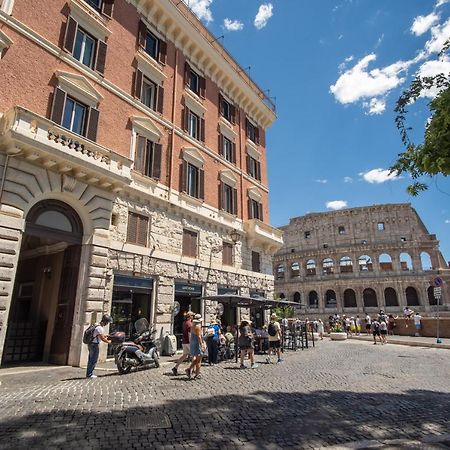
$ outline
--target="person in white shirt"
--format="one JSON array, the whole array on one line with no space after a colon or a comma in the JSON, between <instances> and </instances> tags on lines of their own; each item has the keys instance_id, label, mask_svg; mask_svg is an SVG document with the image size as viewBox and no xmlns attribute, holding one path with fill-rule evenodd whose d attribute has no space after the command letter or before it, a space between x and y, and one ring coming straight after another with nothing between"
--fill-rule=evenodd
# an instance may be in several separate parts
<instances>
[{"instance_id":1,"label":"person in white shirt","mask_svg":"<svg viewBox=\"0 0 450 450\"><path fill-rule=\"evenodd\" d=\"M422 318L418 312L414 314L414 322L416 331L415 334L416 337L418 337L422 334L420 334L422 326L421 321Z\"/></svg>"},{"instance_id":2,"label":"person in white shirt","mask_svg":"<svg viewBox=\"0 0 450 450\"><path fill-rule=\"evenodd\" d=\"M101 341L110 345L111 341L105 333L104 328L106 326L112 322L112 318L109 314L104 314L101 321L99 325L96 326L93 332L91 341L88 345L89 354L86 375L87 378L96 378L96 375L93 374L99 355L99 347L100 341Z\"/></svg>"},{"instance_id":3,"label":"person in white shirt","mask_svg":"<svg viewBox=\"0 0 450 450\"><path fill-rule=\"evenodd\" d=\"M380 320L380 324L379 328L380 334L381 343L383 344L387 344L387 325L386 321L382 320Z\"/></svg>"},{"instance_id":4,"label":"person in white shirt","mask_svg":"<svg viewBox=\"0 0 450 450\"><path fill-rule=\"evenodd\" d=\"M365 318L366 326L366 334L369 335L371 330L371 325L372 321L370 315L368 314L367 313Z\"/></svg>"}]
</instances>

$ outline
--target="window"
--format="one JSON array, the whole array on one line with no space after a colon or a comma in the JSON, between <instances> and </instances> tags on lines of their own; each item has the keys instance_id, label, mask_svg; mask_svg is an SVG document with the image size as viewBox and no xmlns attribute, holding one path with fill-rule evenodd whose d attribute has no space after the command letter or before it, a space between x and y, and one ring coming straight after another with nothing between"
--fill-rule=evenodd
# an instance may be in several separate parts
<instances>
[{"instance_id":1,"label":"window","mask_svg":"<svg viewBox=\"0 0 450 450\"><path fill-rule=\"evenodd\" d=\"M161 63L164 64L166 63L167 50L167 46L166 42L158 38L155 34L150 31L145 23L141 20L139 24L139 28L137 40L138 42L138 46L141 47L144 52L152 58Z\"/></svg>"},{"instance_id":2,"label":"window","mask_svg":"<svg viewBox=\"0 0 450 450\"><path fill-rule=\"evenodd\" d=\"M145 44L144 48L145 52L153 58L158 60L158 55L159 39L155 36L148 30L147 31L145 38Z\"/></svg>"},{"instance_id":3,"label":"window","mask_svg":"<svg viewBox=\"0 0 450 450\"><path fill-rule=\"evenodd\" d=\"M162 145L153 142L143 136L138 135L137 138L136 148L134 162L134 169L146 176L158 179L160 178L161 168L161 161Z\"/></svg>"},{"instance_id":4,"label":"window","mask_svg":"<svg viewBox=\"0 0 450 450\"><path fill-rule=\"evenodd\" d=\"M334 273L334 263L332 259L330 258L325 258L322 263L323 270L323 274L325 275L329 275Z\"/></svg>"},{"instance_id":5,"label":"window","mask_svg":"<svg viewBox=\"0 0 450 450\"><path fill-rule=\"evenodd\" d=\"M183 127L186 132L193 138L200 141L205 142L205 123L204 119L200 117L189 109L188 107L185 107L183 115L184 119Z\"/></svg>"},{"instance_id":6,"label":"window","mask_svg":"<svg viewBox=\"0 0 450 450\"><path fill-rule=\"evenodd\" d=\"M259 144L259 132L258 127L257 127L251 122L247 119L246 120L246 134L247 138L251 140L254 144Z\"/></svg>"},{"instance_id":7,"label":"window","mask_svg":"<svg viewBox=\"0 0 450 450\"><path fill-rule=\"evenodd\" d=\"M71 131L80 135L84 135L86 130L87 115L88 107L78 102L70 97L67 97L65 103L63 116L61 125L65 128Z\"/></svg>"},{"instance_id":8,"label":"window","mask_svg":"<svg viewBox=\"0 0 450 450\"><path fill-rule=\"evenodd\" d=\"M291 278L298 277L300 276L300 266L298 262L293 262L291 265Z\"/></svg>"},{"instance_id":9,"label":"window","mask_svg":"<svg viewBox=\"0 0 450 450\"><path fill-rule=\"evenodd\" d=\"M305 231L304 234L304 238L306 239L310 239L311 235L311 232L309 231Z\"/></svg>"},{"instance_id":10,"label":"window","mask_svg":"<svg viewBox=\"0 0 450 450\"><path fill-rule=\"evenodd\" d=\"M187 166L187 194L193 197L199 198L198 197L199 191L198 192L199 184L199 178L198 169L197 167L193 165L188 163Z\"/></svg>"},{"instance_id":11,"label":"window","mask_svg":"<svg viewBox=\"0 0 450 450\"><path fill-rule=\"evenodd\" d=\"M134 85L134 93L135 98L139 99L143 104L152 109L162 114L163 112L164 88L153 81L149 78L143 75L142 71L137 70L135 74Z\"/></svg>"},{"instance_id":12,"label":"window","mask_svg":"<svg viewBox=\"0 0 450 450\"><path fill-rule=\"evenodd\" d=\"M261 179L261 173L260 162L248 155L247 156L247 172L251 177L260 181Z\"/></svg>"},{"instance_id":13,"label":"window","mask_svg":"<svg viewBox=\"0 0 450 450\"><path fill-rule=\"evenodd\" d=\"M312 260L308 260L306 264L306 275L309 276L316 275L316 265L315 261L311 259Z\"/></svg>"},{"instance_id":14,"label":"window","mask_svg":"<svg viewBox=\"0 0 450 450\"><path fill-rule=\"evenodd\" d=\"M205 78L201 77L196 71L195 72L187 62L185 65L185 85L190 91L203 98L205 98L206 84Z\"/></svg>"},{"instance_id":15,"label":"window","mask_svg":"<svg viewBox=\"0 0 450 450\"><path fill-rule=\"evenodd\" d=\"M220 94L219 95L219 109L220 115L226 119L229 122L234 124L235 122L235 106L229 102Z\"/></svg>"},{"instance_id":16,"label":"window","mask_svg":"<svg viewBox=\"0 0 450 450\"><path fill-rule=\"evenodd\" d=\"M377 225L377 230L379 231L383 231L385 230L385 226L384 222L378 222Z\"/></svg>"},{"instance_id":17,"label":"window","mask_svg":"<svg viewBox=\"0 0 450 450\"><path fill-rule=\"evenodd\" d=\"M345 231L345 227L343 226L339 226L338 229L338 233L339 235L343 235L346 234Z\"/></svg>"},{"instance_id":18,"label":"window","mask_svg":"<svg viewBox=\"0 0 450 450\"><path fill-rule=\"evenodd\" d=\"M223 242L222 259L222 263L225 265L232 266L233 264L233 246L232 244L227 242Z\"/></svg>"},{"instance_id":19,"label":"window","mask_svg":"<svg viewBox=\"0 0 450 450\"><path fill-rule=\"evenodd\" d=\"M258 219L262 221L263 219L263 208L262 204L255 200L251 198L249 200L249 219Z\"/></svg>"},{"instance_id":20,"label":"window","mask_svg":"<svg viewBox=\"0 0 450 450\"><path fill-rule=\"evenodd\" d=\"M343 273L349 273L353 272L353 263L351 258L347 256L345 256L340 259L340 272Z\"/></svg>"},{"instance_id":21,"label":"window","mask_svg":"<svg viewBox=\"0 0 450 450\"><path fill-rule=\"evenodd\" d=\"M220 187L221 191L220 193L221 197L221 202L220 209L221 209L231 214L237 215L237 190L231 186L221 181Z\"/></svg>"},{"instance_id":22,"label":"window","mask_svg":"<svg viewBox=\"0 0 450 450\"><path fill-rule=\"evenodd\" d=\"M93 37L80 28L78 28L76 35L75 44L73 54L74 58L78 60L87 66L92 68L94 60L94 55L95 51L96 41Z\"/></svg>"},{"instance_id":23,"label":"window","mask_svg":"<svg viewBox=\"0 0 450 450\"><path fill-rule=\"evenodd\" d=\"M204 200L204 170L198 167L194 164L185 160L181 166L180 181L180 191L185 193L192 197Z\"/></svg>"},{"instance_id":24,"label":"window","mask_svg":"<svg viewBox=\"0 0 450 450\"><path fill-rule=\"evenodd\" d=\"M261 272L260 261L260 253L253 251L252 252L252 271L255 272Z\"/></svg>"},{"instance_id":25,"label":"window","mask_svg":"<svg viewBox=\"0 0 450 450\"><path fill-rule=\"evenodd\" d=\"M183 229L182 255L185 256L196 258L197 256L197 244L198 236L197 232L191 231L192 230Z\"/></svg>"},{"instance_id":26,"label":"window","mask_svg":"<svg viewBox=\"0 0 450 450\"><path fill-rule=\"evenodd\" d=\"M191 111L189 111L188 118L188 134L195 139L199 140L199 117Z\"/></svg>"},{"instance_id":27,"label":"window","mask_svg":"<svg viewBox=\"0 0 450 450\"><path fill-rule=\"evenodd\" d=\"M141 100L143 104L154 110L156 109L157 87L158 86L147 78L145 76L143 79Z\"/></svg>"},{"instance_id":28,"label":"window","mask_svg":"<svg viewBox=\"0 0 450 450\"><path fill-rule=\"evenodd\" d=\"M147 245L149 218L145 216L131 212L129 212L128 215L127 240L127 242L140 245L145 246Z\"/></svg>"},{"instance_id":29,"label":"window","mask_svg":"<svg viewBox=\"0 0 450 450\"><path fill-rule=\"evenodd\" d=\"M276 268L276 279L279 280L284 279L285 275L285 269L283 264L279 264Z\"/></svg>"},{"instance_id":30,"label":"window","mask_svg":"<svg viewBox=\"0 0 450 450\"><path fill-rule=\"evenodd\" d=\"M235 163L235 145L232 141L221 134L219 134L219 153L228 161L232 163Z\"/></svg>"},{"instance_id":31,"label":"window","mask_svg":"<svg viewBox=\"0 0 450 450\"><path fill-rule=\"evenodd\" d=\"M102 4L102 0L85 0L89 5L98 10L101 10Z\"/></svg>"},{"instance_id":32,"label":"window","mask_svg":"<svg viewBox=\"0 0 450 450\"><path fill-rule=\"evenodd\" d=\"M198 95L199 94L200 86L200 78L198 74L192 70L190 70L189 76L188 85L191 91L192 91Z\"/></svg>"}]
</instances>

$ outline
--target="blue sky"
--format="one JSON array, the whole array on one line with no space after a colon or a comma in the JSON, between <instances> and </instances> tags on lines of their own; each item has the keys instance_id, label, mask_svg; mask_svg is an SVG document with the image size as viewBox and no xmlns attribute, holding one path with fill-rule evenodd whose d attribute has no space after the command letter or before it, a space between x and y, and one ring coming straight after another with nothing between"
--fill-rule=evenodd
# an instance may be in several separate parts
<instances>
[{"instance_id":1,"label":"blue sky","mask_svg":"<svg viewBox=\"0 0 450 450\"><path fill-rule=\"evenodd\" d=\"M250 74L258 84L276 98L278 120L268 132L267 149L269 168L271 223L276 226L284 225L293 217L313 212L383 203L410 202L420 215L431 233L437 234L445 258L450 261L450 177L439 176L430 180L430 189L414 199L405 192L410 180L407 176L389 179L385 171L403 149L394 121L394 107L397 99L416 73L427 75L444 71L450 74L450 58L439 60L438 53L444 41L450 37L450 0L190 0L190 6L216 36L225 35L221 41L243 67L251 66ZM423 126L428 117L427 98L411 106L408 119L417 143L423 135Z\"/></svg>"}]
</instances>

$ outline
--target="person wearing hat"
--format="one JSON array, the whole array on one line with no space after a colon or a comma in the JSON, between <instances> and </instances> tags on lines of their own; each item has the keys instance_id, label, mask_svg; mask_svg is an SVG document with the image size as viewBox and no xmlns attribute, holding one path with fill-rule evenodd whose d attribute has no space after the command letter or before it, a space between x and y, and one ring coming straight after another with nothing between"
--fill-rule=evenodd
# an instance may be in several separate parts
<instances>
[{"instance_id":1,"label":"person wearing hat","mask_svg":"<svg viewBox=\"0 0 450 450\"><path fill-rule=\"evenodd\" d=\"M182 346L183 352L179 359L177 360L175 365L172 369L173 375L178 375L178 368L182 362L183 362L189 357L190 351L190 337L192 324L192 320L195 314L191 311L188 311L185 315L185 319L182 326Z\"/></svg>"},{"instance_id":2,"label":"person wearing hat","mask_svg":"<svg viewBox=\"0 0 450 450\"><path fill-rule=\"evenodd\" d=\"M268 355L266 359L266 363L271 363L271 358L270 358L272 351L277 354L277 361L278 363L282 362L281 355L281 328L279 323L277 320L277 315L273 312L270 317L270 321L268 326L269 342L269 346Z\"/></svg>"},{"instance_id":3,"label":"person wearing hat","mask_svg":"<svg viewBox=\"0 0 450 450\"><path fill-rule=\"evenodd\" d=\"M190 339L190 353L193 359L190 366L185 371L190 380L193 372L194 374L194 379L198 378L200 374L201 363L202 359L202 355L206 349L205 343L202 336L202 331L201 326L202 318L200 314L196 314L192 322L191 332Z\"/></svg>"},{"instance_id":4,"label":"person wearing hat","mask_svg":"<svg viewBox=\"0 0 450 450\"><path fill-rule=\"evenodd\" d=\"M104 327L112 323L112 318L109 314L104 314L101 321L99 325L96 326L92 334L92 339L88 346L89 354L87 367L86 378L96 378L96 375L93 373L98 360L99 354L99 348L100 340L110 345L111 341L105 333Z\"/></svg>"}]
</instances>

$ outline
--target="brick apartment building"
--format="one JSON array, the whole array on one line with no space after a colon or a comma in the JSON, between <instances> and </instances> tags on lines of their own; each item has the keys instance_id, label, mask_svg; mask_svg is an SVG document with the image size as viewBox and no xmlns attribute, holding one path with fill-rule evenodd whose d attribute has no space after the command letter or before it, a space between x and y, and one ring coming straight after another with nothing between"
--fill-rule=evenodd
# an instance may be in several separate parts
<instances>
[{"instance_id":1,"label":"brick apartment building","mask_svg":"<svg viewBox=\"0 0 450 450\"><path fill-rule=\"evenodd\" d=\"M142 316L155 324L162 339L166 332L180 333L182 312L189 308L204 315L206 320L217 313L216 303L199 301L200 296L231 292L247 295L273 295L272 255L282 244L282 232L269 226L265 132L275 119L274 108L259 88L182 2L169 0L0 0L0 348L4 363L38 360L77 365L85 358L81 337L85 327L106 312L113 314L115 325L130 333L133 321ZM225 308L222 317L224 324L237 321L237 311Z\"/></svg>"},{"instance_id":2,"label":"brick apartment building","mask_svg":"<svg viewBox=\"0 0 450 450\"><path fill-rule=\"evenodd\" d=\"M417 213L409 204L385 204L320 213L312 213L291 219L289 224L280 228L284 233L284 245L274 256L274 267L276 296L303 304L302 313L310 317L326 317L335 313L351 315L376 312L382 308L390 313L401 314L406 304L425 315L434 315L437 305L432 285L433 279L437 277L444 279L441 311L450 311L450 270L440 251L436 235L430 234Z\"/></svg>"}]
</instances>

